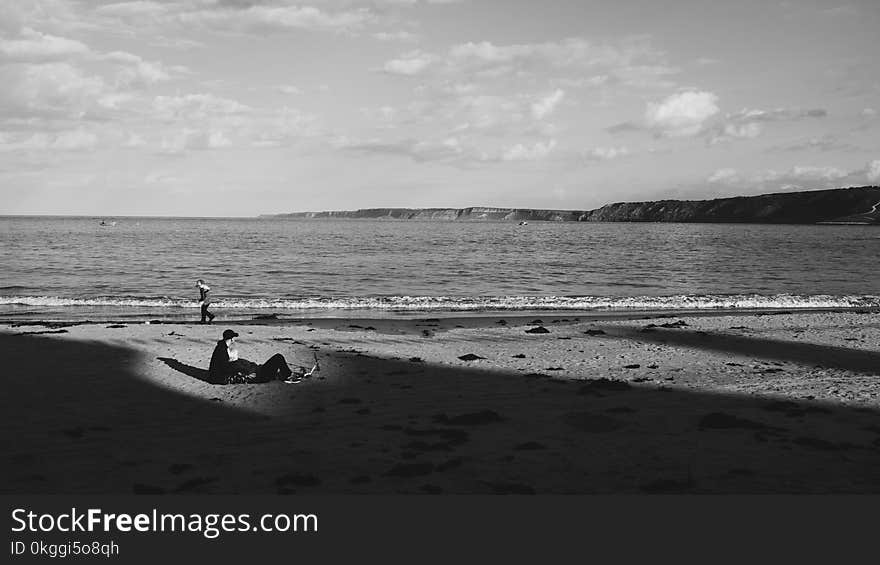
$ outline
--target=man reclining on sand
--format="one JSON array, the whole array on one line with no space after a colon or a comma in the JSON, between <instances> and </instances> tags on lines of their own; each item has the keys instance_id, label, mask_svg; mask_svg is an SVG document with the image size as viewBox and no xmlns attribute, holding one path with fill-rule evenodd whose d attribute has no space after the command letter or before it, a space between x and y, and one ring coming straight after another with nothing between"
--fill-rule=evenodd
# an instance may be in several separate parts
<instances>
[{"instance_id":1,"label":"man reclining on sand","mask_svg":"<svg viewBox=\"0 0 880 565\"><path fill-rule=\"evenodd\" d=\"M240 358L234 344L239 334L228 328L222 335L222 339L218 341L212 355L209 367L209 381L215 384L263 383L275 380L281 380L289 384L300 382L303 378L307 378L320 369L316 354L314 367L307 372L304 367L299 367L300 372L295 374L289 367L284 357L280 354L275 354L262 365Z\"/></svg>"}]
</instances>

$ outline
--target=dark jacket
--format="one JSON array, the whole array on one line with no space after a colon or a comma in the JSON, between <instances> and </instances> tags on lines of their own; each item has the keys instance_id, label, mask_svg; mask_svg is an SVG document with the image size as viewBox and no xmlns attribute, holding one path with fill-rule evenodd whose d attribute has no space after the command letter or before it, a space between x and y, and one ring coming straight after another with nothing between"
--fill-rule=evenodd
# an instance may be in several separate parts
<instances>
[{"instance_id":1,"label":"dark jacket","mask_svg":"<svg viewBox=\"0 0 880 565\"><path fill-rule=\"evenodd\" d=\"M225 340L219 340L213 352L210 363L208 372L210 382L217 384L225 384L229 376L235 372L230 361L227 346Z\"/></svg>"},{"instance_id":2,"label":"dark jacket","mask_svg":"<svg viewBox=\"0 0 880 565\"><path fill-rule=\"evenodd\" d=\"M211 300L208 294L211 290L204 287L199 287L200 297L200 301L206 305L210 304Z\"/></svg>"}]
</instances>

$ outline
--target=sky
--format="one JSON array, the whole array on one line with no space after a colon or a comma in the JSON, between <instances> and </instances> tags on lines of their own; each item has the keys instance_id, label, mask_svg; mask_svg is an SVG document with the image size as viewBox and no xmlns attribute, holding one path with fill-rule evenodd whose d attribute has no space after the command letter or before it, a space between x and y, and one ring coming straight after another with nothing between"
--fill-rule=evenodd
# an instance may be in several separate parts
<instances>
[{"instance_id":1,"label":"sky","mask_svg":"<svg viewBox=\"0 0 880 565\"><path fill-rule=\"evenodd\" d=\"M880 184L880 3L875 0L666 0L197 0L108 2L96 0L1 0L0 11L0 214L235 216L374 207L447 207L490 206L583 210L618 201L707 198Z\"/></svg>"}]
</instances>

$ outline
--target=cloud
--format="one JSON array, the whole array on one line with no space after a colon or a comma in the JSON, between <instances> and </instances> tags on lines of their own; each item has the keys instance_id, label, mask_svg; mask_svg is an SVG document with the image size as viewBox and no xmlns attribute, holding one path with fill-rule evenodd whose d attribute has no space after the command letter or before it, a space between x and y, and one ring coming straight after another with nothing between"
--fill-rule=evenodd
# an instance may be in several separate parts
<instances>
[{"instance_id":1,"label":"cloud","mask_svg":"<svg viewBox=\"0 0 880 565\"><path fill-rule=\"evenodd\" d=\"M627 121L610 126L605 128L605 131L612 134L616 134L620 133L640 131L644 128L638 124L632 121Z\"/></svg>"},{"instance_id":2,"label":"cloud","mask_svg":"<svg viewBox=\"0 0 880 565\"><path fill-rule=\"evenodd\" d=\"M302 94L302 90L298 87L293 85L279 85L277 88L278 91L284 94L293 95L297 95Z\"/></svg>"},{"instance_id":3,"label":"cloud","mask_svg":"<svg viewBox=\"0 0 880 565\"><path fill-rule=\"evenodd\" d=\"M155 17L167 14L176 7L171 4L164 4L152 1L140 0L137 1L114 3L96 7L95 12L102 15L128 17L138 17L140 18L150 16Z\"/></svg>"},{"instance_id":4,"label":"cloud","mask_svg":"<svg viewBox=\"0 0 880 565\"><path fill-rule=\"evenodd\" d=\"M433 57L425 52L419 51L413 51L403 55L399 58L388 61L383 65L382 70L386 73L395 75L414 76L423 73L433 62Z\"/></svg>"},{"instance_id":5,"label":"cloud","mask_svg":"<svg viewBox=\"0 0 880 565\"><path fill-rule=\"evenodd\" d=\"M730 184L736 182L740 178L739 174L735 169L729 168L716 170L707 180L709 183L715 183Z\"/></svg>"},{"instance_id":6,"label":"cloud","mask_svg":"<svg viewBox=\"0 0 880 565\"><path fill-rule=\"evenodd\" d=\"M153 108L159 118L168 120L185 119L189 120L239 114L249 112L251 108L235 100L224 98L208 93L200 93L177 96L155 96L153 103Z\"/></svg>"},{"instance_id":7,"label":"cloud","mask_svg":"<svg viewBox=\"0 0 880 565\"><path fill-rule=\"evenodd\" d=\"M818 138L811 138L798 142L787 145L777 146L771 149L777 150L790 151L796 151L815 150L824 152L831 151L856 151L860 149L856 146L848 143L841 142L837 137L827 134Z\"/></svg>"},{"instance_id":8,"label":"cloud","mask_svg":"<svg viewBox=\"0 0 880 565\"><path fill-rule=\"evenodd\" d=\"M0 39L0 58L8 61L29 62L39 62L64 60L74 56L86 55L90 52L90 48L80 41L50 35L25 27L21 32L21 37L17 39Z\"/></svg>"},{"instance_id":9,"label":"cloud","mask_svg":"<svg viewBox=\"0 0 880 565\"><path fill-rule=\"evenodd\" d=\"M244 7L229 5L206 5L199 9L179 12L172 17L184 25L201 25L207 27L228 30L254 31L269 30L287 30L294 29L345 32L359 30L368 24L376 22L377 18L369 9L363 8L333 12L329 12L313 6L283 5L267 5L254 4Z\"/></svg>"},{"instance_id":10,"label":"cloud","mask_svg":"<svg viewBox=\"0 0 880 565\"><path fill-rule=\"evenodd\" d=\"M6 152L19 151L43 151L47 150L66 151L86 151L94 149L98 143L98 137L95 133L82 129L74 129L55 133L39 132L15 136L0 133L0 151Z\"/></svg>"},{"instance_id":11,"label":"cloud","mask_svg":"<svg viewBox=\"0 0 880 565\"><path fill-rule=\"evenodd\" d=\"M645 119L647 126L659 134L668 137L677 137L692 136L701 132L705 123L719 112L717 104L718 98L714 93L703 91L685 91L668 97L661 102L649 103L645 115Z\"/></svg>"},{"instance_id":12,"label":"cloud","mask_svg":"<svg viewBox=\"0 0 880 565\"><path fill-rule=\"evenodd\" d=\"M731 168L718 169L706 179L709 183L734 187L740 190L807 190L857 185L880 180L880 160L873 160L861 168L847 170L833 166L797 165L785 170L770 169L746 174Z\"/></svg>"},{"instance_id":13,"label":"cloud","mask_svg":"<svg viewBox=\"0 0 880 565\"><path fill-rule=\"evenodd\" d=\"M547 157L553 150L557 144L555 139L544 141L540 141L530 146L522 144L517 144L503 151L501 157L501 161L532 161L541 160Z\"/></svg>"},{"instance_id":14,"label":"cloud","mask_svg":"<svg viewBox=\"0 0 880 565\"><path fill-rule=\"evenodd\" d=\"M170 71L165 66L158 62L148 62L141 57L127 52L114 51L101 56L101 59L119 65L121 68L117 75L117 82L123 87L146 86L165 81L170 80L171 76ZM179 66L177 70L184 70Z\"/></svg>"},{"instance_id":15,"label":"cloud","mask_svg":"<svg viewBox=\"0 0 880 565\"><path fill-rule=\"evenodd\" d=\"M531 106L532 116L539 120L543 119L553 113L557 105L562 101L565 96L565 91L558 89L553 92L545 96L534 102Z\"/></svg>"},{"instance_id":16,"label":"cloud","mask_svg":"<svg viewBox=\"0 0 880 565\"><path fill-rule=\"evenodd\" d=\"M773 122L792 121L798 121L808 119L820 119L827 116L827 110L819 108L808 109L792 108L777 108L772 110L744 109L736 113L728 114L711 128L707 128L708 142L712 144L738 139L751 139L762 135L764 124Z\"/></svg>"},{"instance_id":17,"label":"cloud","mask_svg":"<svg viewBox=\"0 0 880 565\"><path fill-rule=\"evenodd\" d=\"M446 161L485 159L485 156L481 158L469 150L456 138L452 137L439 141L421 141L413 139L406 139L390 142L377 139L360 140L343 137L335 140L332 145L338 149L365 154L384 155L392 155L408 157L417 162Z\"/></svg>"},{"instance_id":18,"label":"cloud","mask_svg":"<svg viewBox=\"0 0 880 565\"><path fill-rule=\"evenodd\" d=\"M161 153L176 154L181 153L187 150L202 150L223 148L232 145L231 141L227 136L225 132L218 130L202 130L186 128L163 137L160 149Z\"/></svg>"},{"instance_id":19,"label":"cloud","mask_svg":"<svg viewBox=\"0 0 880 565\"><path fill-rule=\"evenodd\" d=\"M631 154L630 150L624 146L618 147L597 147L587 151L585 157L589 160L598 160L602 161L611 160L628 156Z\"/></svg>"},{"instance_id":20,"label":"cloud","mask_svg":"<svg viewBox=\"0 0 880 565\"><path fill-rule=\"evenodd\" d=\"M434 65L414 65L411 74L424 73L430 70L445 76L461 77L469 75L485 78L494 78L538 71L545 72L549 69L574 73L581 73L604 69L609 69L619 74L618 81L634 84L649 81L648 77L670 74L678 70L656 63L662 60L664 54L652 48L643 40L624 40L615 45L595 43L582 38L569 38L558 41L500 45L487 41L462 43L454 45L444 52L436 53L413 52L389 61L386 66L398 67L405 61L433 61ZM568 80L577 80L579 76L567 76Z\"/></svg>"},{"instance_id":21,"label":"cloud","mask_svg":"<svg viewBox=\"0 0 880 565\"><path fill-rule=\"evenodd\" d=\"M880 182L880 159L876 160L869 162L866 168L866 177L868 181L872 183L876 183Z\"/></svg>"},{"instance_id":22,"label":"cloud","mask_svg":"<svg viewBox=\"0 0 880 565\"><path fill-rule=\"evenodd\" d=\"M0 69L0 82L6 86L0 90L0 115L19 116L23 115L58 116L73 118L81 118L90 110L98 108L97 100L110 90L101 76L86 75L78 68L68 63L43 63L18 65Z\"/></svg>"},{"instance_id":23,"label":"cloud","mask_svg":"<svg viewBox=\"0 0 880 565\"><path fill-rule=\"evenodd\" d=\"M746 123L726 123L718 124L717 128L713 131L709 139L709 144L714 144L733 139L752 139L760 136L763 130L762 126L756 122L750 122Z\"/></svg>"},{"instance_id":24,"label":"cloud","mask_svg":"<svg viewBox=\"0 0 880 565\"><path fill-rule=\"evenodd\" d=\"M395 31L393 32L378 32L371 35L376 39L382 41L398 41L403 42L414 41L418 39L418 35L407 31Z\"/></svg>"}]
</instances>

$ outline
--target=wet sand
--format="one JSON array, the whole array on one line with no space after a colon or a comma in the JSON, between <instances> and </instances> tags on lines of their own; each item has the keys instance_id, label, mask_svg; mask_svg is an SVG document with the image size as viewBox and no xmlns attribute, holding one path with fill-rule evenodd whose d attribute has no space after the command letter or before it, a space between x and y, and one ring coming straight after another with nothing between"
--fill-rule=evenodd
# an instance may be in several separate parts
<instances>
[{"instance_id":1,"label":"wet sand","mask_svg":"<svg viewBox=\"0 0 880 565\"><path fill-rule=\"evenodd\" d=\"M563 316L426 318L419 320L311 320L199 324L0 325L0 346L4 356L2 437L7 449L1 485L7 493L880 493L880 317L877 313L813 312L801 313L602 318ZM240 355L260 363L278 351L293 365L310 366L316 353L322 371L298 384L211 385L203 380L214 344L226 326L238 330Z\"/></svg>"}]
</instances>

